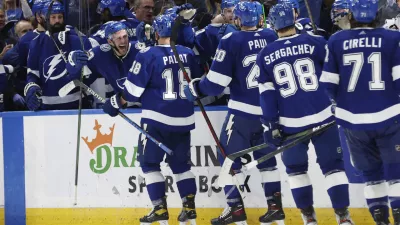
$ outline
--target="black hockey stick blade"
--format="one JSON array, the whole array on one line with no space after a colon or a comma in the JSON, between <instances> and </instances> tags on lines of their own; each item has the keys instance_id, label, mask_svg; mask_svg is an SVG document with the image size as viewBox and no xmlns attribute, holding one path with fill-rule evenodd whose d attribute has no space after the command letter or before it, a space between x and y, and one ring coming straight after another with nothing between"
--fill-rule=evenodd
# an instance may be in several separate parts
<instances>
[{"instance_id":1,"label":"black hockey stick blade","mask_svg":"<svg viewBox=\"0 0 400 225\"><path fill-rule=\"evenodd\" d=\"M254 152L268 147L269 145L265 143L259 145L245 149L235 153L228 155L225 159L221 167L220 174L219 172L219 177L222 178L226 177L226 174L228 174L236 158L240 157L246 154ZM314 132L314 128L312 128L307 130L291 135L284 138L284 141L287 141L302 137L311 133ZM222 186L224 185L224 181L221 181L224 179L219 179L219 185Z\"/></svg>"},{"instance_id":2,"label":"black hockey stick blade","mask_svg":"<svg viewBox=\"0 0 400 225\"><path fill-rule=\"evenodd\" d=\"M269 146L268 144L264 143L259 145L245 149L235 153L231 154L227 156L229 159L234 160L237 158L249 153L263 149ZM286 137L284 137L283 141L287 141L295 139L303 136L313 132L314 127L305 131L300 132Z\"/></svg>"},{"instance_id":3,"label":"black hockey stick blade","mask_svg":"<svg viewBox=\"0 0 400 225\"><path fill-rule=\"evenodd\" d=\"M257 160L255 160L244 166L243 170L249 170L253 168L259 164L266 161L267 160L284 151L293 147L300 143L310 139L313 137L322 133L331 127L336 125L336 121L333 121L329 123L324 125L313 128L313 132L312 132L297 139L292 142L285 145L276 149L276 150L262 157Z\"/></svg>"}]
</instances>

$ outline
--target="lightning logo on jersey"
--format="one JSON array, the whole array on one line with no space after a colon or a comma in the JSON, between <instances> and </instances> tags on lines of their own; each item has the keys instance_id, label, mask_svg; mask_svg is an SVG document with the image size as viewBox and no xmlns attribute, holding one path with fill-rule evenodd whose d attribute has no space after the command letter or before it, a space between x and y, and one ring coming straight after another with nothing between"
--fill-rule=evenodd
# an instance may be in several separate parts
<instances>
[{"instance_id":1,"label":"lightning logo on jersey","mask_svg":"<svg viewBox=\"0 0 400 225\"><path fill-rule=\"evenodd\" d=\"M45 83L46 82L50 79L51 80L56 80L61 78L65 75L67 74L66 65L61 54L59 54L51 56L44 61L43 66L43 75L46 79ZM54 73L54 77L53 75Z\"/></svg>"},{"instance_id":2,"label":"lightning logo on jersey","mask_svg":"<svg viewBox=\"0 0 400 225\"><path fill-rule=\"evenodd\" d=\"M143 156L144 154L144 153L147 141L147 137L143 134L141 134L141 140L143 148ZM147 124L144 124L143 126L143 130L146 131L147 131Z\"/></svg>"},{"instance_id":3,"label":"lightning logo on jersey","mask_svg":"<svg viewBox=\"0 0 400 225\"><path fill-rule=\"evenodd\" d=\"M227 144L226 142L227 146L230 140L231 136L233 130L232 127L234 123L233 119L234 117L234 116L232 113L230 116L225 130L226 130L228 138L227 139Z\"/></svg>"}]
</instances>

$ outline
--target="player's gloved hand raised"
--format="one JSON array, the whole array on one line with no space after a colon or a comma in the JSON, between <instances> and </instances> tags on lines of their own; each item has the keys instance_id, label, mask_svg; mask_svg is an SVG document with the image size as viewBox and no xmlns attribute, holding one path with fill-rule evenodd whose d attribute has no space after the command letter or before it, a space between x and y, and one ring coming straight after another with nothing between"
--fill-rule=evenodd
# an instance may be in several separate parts
<instances>
[{"instance_id":1,"label":"player's gloved hand raised","mask_svg":"<svg viewBox=\"0 0 400 225\"><path fill-rule=\"evenodd\" d=\"M119 111L119 109L123 107L123 105L121 101L121 94L119 93L117 93L107 100L106 101L103 106L103 111L112 117L114 117L118 115Z\"/></svg>"},{"instance_id":2,"label":"player's gloved hand raised","mask_svg":"<svg viewBox=\"0 0 400 225\"><path fill-rule=\"evenodd\" d=\"M186 97L188 101L193 102L200 98L201 96L202 98L201 93L199 90L198 85L201 79L199 78L195 78L184 88L184 92Z\"/></svg>"},{"instance_id":3,"label":"player's gloved hand raised","mask_svg":"<svg viewBox=\"0 0 400 225\"><path fill-rule=\"evenodd\" d=\"M152 37L151 30L151 26L149 32L150 32L149 36L150 37L146 36L146 27L145 29L146 23L142 22L140 22L136 28L136 35L137 37L139 42L145 43L146 47L150 46L154 46L155 44L154 40L152 40L151 35Z\"/></svg>"},{"instance_id":4,"label":"player's gloved hand raised","mask_svg":"<svg viewBox=\"0 0 400 225\"><path fill-rule=\"evenodd\" d=\"M264 128L264 132L263 134L265 143L278 147L282 145L283 139L283 138L280 132L280 126L278 121L266 121L262 119L261 118L262 125Z\"/></svg>"},{"instance_id":5,"label":"player's gloved hand raised","mask_svg":"<svg viewBox=\"0 0 400 225\"><path fill-rule=\"evenodd\" d=\"M31 82L27 84L24 89L25 101L29 110L34 111L38 110L40 107L42 103L42 101L40 97L42 96L42 91L40 87L40 86L33 82Z\"/></svg>"},{"instance_id":6,"label":"player's gloved hand raised","mask_svg":"<svg viewBox=\"0 0 400 225\"><path fill-rule=\"evenodd\" d=\"M195 13L195 10L191 10L189 9L194 9L192 5L190 3L186 3L176 8L176 14L178 14L182 16L184 20L181 22L185 23L189 22L190 19L192 19ZM186 10L188 11L185 11ZM184 11L186 12L183 12Z\"/></svg>"},{"instance_id":7,"label":"player's gloved hand raised","mask_svg":"<svg viewBox=\"0 0 400 225\"><path fill-rule=\"evenodd\" d=\"M74 50L76 51L71 51L68 56L68 61L70 65L79 69L80 69L85 65L87 65L88 60L88 56L84 51L80 50Z\"/></svg>"}]
</instances>

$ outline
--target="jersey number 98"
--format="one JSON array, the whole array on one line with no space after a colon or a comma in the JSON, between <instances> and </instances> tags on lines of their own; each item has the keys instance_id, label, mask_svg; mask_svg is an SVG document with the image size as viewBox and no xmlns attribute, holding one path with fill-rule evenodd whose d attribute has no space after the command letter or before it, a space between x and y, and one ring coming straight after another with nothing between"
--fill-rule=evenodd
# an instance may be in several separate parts
<instances>
[{"instance_id":1,"label":"jersey number 98","mask_svg":"<svg viewBox=\"0 0 400 225\"><path fill-rule=\"evenodd\" d=\"M281 96L285 98L293 95L297 92L298 88L295 76L296 75L299 85L301 89L307 92L312 91L316 91L319 85L318 78L315 73L315 69L313 61L309 58L303 58L295 61L292 67L292 65L286 62L281 63L275 66L273 70L273 75L274 73L275 80L278 85L283 85L287 84L287 88L283 88L283 87L279 89Z\"/></svg>"}]
</instances>

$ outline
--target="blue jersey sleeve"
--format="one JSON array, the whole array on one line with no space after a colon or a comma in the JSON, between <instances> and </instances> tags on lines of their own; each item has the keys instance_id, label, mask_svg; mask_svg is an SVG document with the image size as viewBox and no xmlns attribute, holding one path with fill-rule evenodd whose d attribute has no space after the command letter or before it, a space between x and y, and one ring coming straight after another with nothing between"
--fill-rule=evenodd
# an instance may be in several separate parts
<instances>
[{"instance_id":1,"label":"blue jersey sleeve","mask_svg":"<svg viewBox=\"0 0 400 225\"><path fill-rule=\"evenodd\" d=\"M333 54L333 43L332 38L325 47L326 53L324 60L325 61L322 74L319 81L320 81L321 87L323 89L324 89L329 97L330 98L334 100L336 99L337 91L339 83L340 78L339 75L338 64Z\"/></svg>"},{"instance_id":2,"label":"blue jersey sleeve","mask_svg":"<svg viewBox=\"0 0 400 225\"><path fill-rule=\"evenodd\" d=\"M395 88L397 92L398 93L400 94L400 57L400 40L397 46L396 45L396 50L394 51L394 55L391 57L392 61L392 75Z\"/></svg>"},{"instance_id":3,"label":"blue jersey sleeve","mask_svg":"<svg viewBox=\"0 0 400 225\"><path fill-rule=\"evenodd\" d=\"M278 110L278 104L277 93L275 90L273 79L274 75L272 74L272 70L268 68L264 59L264 49L258 55L256 61L258 68L259 66L260 74L258 78L260 97L260 106L263 113L262 118L266 121L277 121L279 117Z\"/></svg>"},{"instance_id":4,"label":"blue jersey sleeve","mask_svg":"<svg viewBox=\"0 0 400 225\"><path fill-rule=\"evenodd\" d=\"M200 92L204 95L216 96L222 93L226 87L228 87L232 79L233 67L235 64L235 56L234 52L230 51L233 46L229 46L229 42L227 41L231 34L228 34L222 39L215 54L213 62L211 66L210 70L205 78L201 80L199 86Z\"/></svg>"},{"instance_id":5,"label":"blue jersey sleeve","mask_svg":"<svg viewBox=\"0 0 400 225\"><path fill-rule=\"evenodd\" d=\"M182 26L180 30L179 31L178 39L177 40L177 44L180 45L190 48L193 48L195 43L195 34L189 22L186 24L182 24Z\"/></svg>"},{"instance_id":6,"label":"blue jersey sleeve","mask_svg":"<svg viewBox=\"0 0 400 225\"><path fill-rule=\"evenodd\" d=\"M27 64L27 83L32 82L39 84L40 80L39 65L39 60L40 58L38 54L40 53L40 47L37 40L38 40L40 36L39 36L33 40L30 45L29 50Z\"/></svg>"},{"instance_id":7,"label":"blue jersey sleeve","mask_svg":"<svg viewBox=\"0 0 400 225\"><path fill-rule=\"evenodd\" d=\"M150 63L151 65L153 56L145 53L148 53L147 48L139 52L129 71L126 81L124 83L125 87L123 93L124 99L131 102L137 102L143 93L151 77L151 68Z\"/></svg>"},{"instance_id":8,"label":"blue jersey sleeve","mask_svg":"<svg viewBox=\"0 0 400 225\"><path fill-rule=\"evenodd\" d=\"M19 53L18 47L19 49L18 45L15 45L14 47L7 52L6 53L3 58L2 61L2 63L14 66L15 67L19 66L20 64L19 60L19 56L18 51Z\"/></svg>"}]
</instances>

